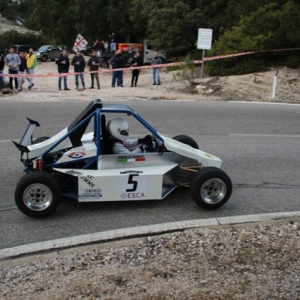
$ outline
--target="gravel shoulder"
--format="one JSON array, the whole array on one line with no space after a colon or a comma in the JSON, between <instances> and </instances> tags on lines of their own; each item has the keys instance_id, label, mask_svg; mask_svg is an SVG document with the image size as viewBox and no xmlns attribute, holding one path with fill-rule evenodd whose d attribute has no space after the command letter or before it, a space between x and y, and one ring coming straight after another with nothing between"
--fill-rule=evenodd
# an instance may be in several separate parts
<instances>
[{"instance_id":1,"label":"gravel shoulder","mask_svg":"<svg viewBox=\"0 0 300 300\"><path fill-rule=\"evenodd\" d=\"M27 263L12 262L15 266L2 266L6 264L1 261L0 276L0 299L43 299L47 300L66 299L300 299L299 279L300 269L299 250L300 218L295 219L272 221L272 222L209 228L200 228L120 242L91 246L87 249L67 250L53 254L42 255L27 259Z\"/></svg>"}]
</instances>

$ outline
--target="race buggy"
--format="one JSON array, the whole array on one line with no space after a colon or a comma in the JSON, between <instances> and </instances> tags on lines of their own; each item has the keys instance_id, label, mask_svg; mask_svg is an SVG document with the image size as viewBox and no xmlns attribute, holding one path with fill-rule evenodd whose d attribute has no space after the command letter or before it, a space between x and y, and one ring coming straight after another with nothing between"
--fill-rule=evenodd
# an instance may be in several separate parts
<instances>
[{"instance_id":1,"label":"race buggy","mask_svg":"<svg viewBox=\"0 0 300 300\"><path fill-rule=\"evenodd\" d=\"M180 135L171 138L164 136L157 131L130 107L122 104L103 104L101 100L95 99L89 104L70 125L54 136L33 139L33 130L41 124L28 118L29 124L20 142L13 142L21 152L21 161L24 165L24 175L18 182L15 192L15 201L18 208L25 214L31 217L44 217L55 211L61 202L62 197L66 197L82 202L161 200L178 187L189 187L191 198L203 209L215 209L220 207L228 201L232 191L232 184L228 175L220 169L222 160L214 156L199 150L196 142L188 136ZM122 155L112 153L110 133L108 132L106 120L109 115L120 115L132 120L142 126L143 130L151 135L152 145L145 153L133 153Z\"/></svg>"}]
</instances>

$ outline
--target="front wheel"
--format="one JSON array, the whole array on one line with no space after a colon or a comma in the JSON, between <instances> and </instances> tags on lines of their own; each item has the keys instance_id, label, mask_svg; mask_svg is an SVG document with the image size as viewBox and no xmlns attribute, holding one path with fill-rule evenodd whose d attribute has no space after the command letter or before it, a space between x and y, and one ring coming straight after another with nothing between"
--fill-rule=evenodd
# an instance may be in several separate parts
<instances>
[{"instance_id":1,"label":"front wheel","mask_svg":"<svg viewBox=\"0 0 300 300\"><path fill-rule=\"evenodd\" d=\"M31 217L38 218L44 217L50 214L56 210L60 203L61 199L61 192L59 184L57 180L52 176L48 173L43 171L35 171L27 174L22 177L19 181L16 188L15 193L15 202L20 211L26 215Z\"/></svg>"},{"instance_id":2,"label":"front wheel","mask_svg":"<svg viewBox=\"0 0 300 300\"><path fill-rule=\"evenodd\" d=\"M232 191L232 183L229 177L225 172L220 169L213 167L209 167L199 170L193 179L190 185L190 194L196 204L203 208L212 210L220 207L226 203L229 199L231 195Z\"/></svg>"},{"instance_id":3,"label":"front wheel","mask_svg":"<svg viewBox=\"0 0 300 300\"><path fill-rule=\"evenodd\" d=\"M196 141L190 137L185 135L178 135L174 137L173 138L173 139L187 145L191 146L192 148L199 149L199 147Z\"/></svg>"}]
</instances>

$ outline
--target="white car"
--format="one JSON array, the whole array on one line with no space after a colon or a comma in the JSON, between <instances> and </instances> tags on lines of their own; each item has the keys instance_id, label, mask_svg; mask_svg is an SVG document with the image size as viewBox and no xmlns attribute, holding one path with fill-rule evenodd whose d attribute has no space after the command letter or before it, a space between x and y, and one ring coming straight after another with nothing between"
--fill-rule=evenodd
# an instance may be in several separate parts
<instances>
[{"instance_id":1,"label":"white car","mask_svg":"<svg viewBox=\"0 0 300 300\"><path fill-rule=\"evenodd\" d=\"M21 161L25 165L24 175L18 183L15 192L15 202L19 209L25 214L32 217L44 217L55 211L61 202L62 197L68 197L80 202L161 200L179 186L189 187L191 197L201 207L207 209L215 209L225 204L230 197L232 190L232 182L226 173L220 169L222 163L219 158L198 149L198 145L192 138L182 135L171 138L164 136L158 132L129 106L121 104L103 104L101 100L97 99L92 101L70 125L57 134L51 137L43 137L33 140L32 133L39 123L30 119L27 130L19 143L13 142L21 152ZM126 155L112 154L108 146L110 137L106 125L106 119L108 115L121 115L139 122L153 138L153 147L146 153L133 153ZM88 132L89 126L94 128L92 132Z\"/></svg>"}]
</instances>

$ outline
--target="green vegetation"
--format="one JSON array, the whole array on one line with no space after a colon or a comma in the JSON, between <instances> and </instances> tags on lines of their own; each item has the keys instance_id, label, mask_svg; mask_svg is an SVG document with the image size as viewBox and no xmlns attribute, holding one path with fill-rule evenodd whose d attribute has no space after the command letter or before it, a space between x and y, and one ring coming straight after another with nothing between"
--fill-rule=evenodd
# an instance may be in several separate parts
<instances>
[{"instance_id":1,"label":"green vegetation","mask_svg":"<svg viewBox=\"0 0 300 300\"><path fill-rule=\"evenodd\" d=\"M234 0L159 0L154 1L144 0L130 0L126 1L112 0L46 0L21 0L20 3L6 0L0 0L0 10L2 15L10 19L24 19L24 24L29 28L40 32L44 40L71 47L78 33L82 34L90 43L96 39L107 39L109 33L116 32L120 41L137 41L138 36L150 38L155 49L166 49L168 55L185 58L189 53L192 60L195 52L198 28L213 28L213 48L207 52L205 57L246 51L267 50L282 48L297 48L300 44L300 6L298 0L250 0L246 1ZM299 67L299 51L287 51L280 53L266 53L228 59L217 60L206 63L206 72L210 75L225 75L246 73L261 70L265 66L274 62L288 66ZM202 51L198 50L198 60Z\"/></svg>"},{"instance_id":2,"label":"green vegetation","mask_svg":"<svg viewBox=\"0 0 300 300\"><path fill-rule=\"evenodd\" d=\"M35 49L49 41L45 40L42 35L36 34L32 32L20 33L15 30L10 30L0 35L0 45L3 45L1 50L3 51L3 50L7 49L10 45L19 44L24 45L28 45L34 48Z\"/></svg>"}]
</instances>

